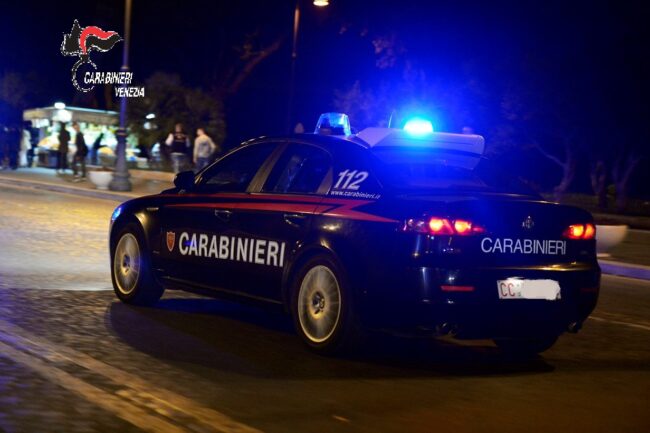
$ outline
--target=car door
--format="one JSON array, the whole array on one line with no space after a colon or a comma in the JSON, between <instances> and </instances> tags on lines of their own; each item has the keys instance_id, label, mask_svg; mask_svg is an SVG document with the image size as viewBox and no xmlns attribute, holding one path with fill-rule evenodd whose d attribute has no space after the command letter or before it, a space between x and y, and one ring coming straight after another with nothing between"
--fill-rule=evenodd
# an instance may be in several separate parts
<instances>
[{"instance_id":1,"label":"car door","mask_svg":"<svg viewBox=\"0 0 650 433\"><path fill-rule=\"evenodd\" d=\"M164 244L161 249L165 266L165 275L174 280L211 288L218 288L226 290L238 290L237 280L233 278L231 249L234 242L234 210L245 195L247 189L265 162L277 147L278 143L258 143L245 146L227 155L207 169L195 181L195 187L190 191L181 191L161 209L161 216Z\"/></svg>"},{"instance_id":2,"label":"car door","mask_svg":"<svg viewBox=\"0 0 650 433\"><path fill-rule=\"evenodd\" d=\"M262 182L251 191L250 198L235 209L236 216L233 228L239 237L251 240L253 247L253 260L239 263L237 277L246 287L249 293L266 299L281 300L281 285L283 270L292 254L307 234L315 211L322 198L322 194L330 188L332 176L332 158L326 150L313 145L297 143L290 143L277 159Z\"/></svg>"}]
</instances>

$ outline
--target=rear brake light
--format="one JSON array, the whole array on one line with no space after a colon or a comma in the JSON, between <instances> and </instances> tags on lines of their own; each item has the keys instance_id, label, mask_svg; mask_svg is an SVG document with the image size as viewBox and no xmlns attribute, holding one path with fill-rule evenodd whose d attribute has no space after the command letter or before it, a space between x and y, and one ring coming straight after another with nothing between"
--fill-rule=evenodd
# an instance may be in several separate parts
<instances>
[{"instance_id":1,"label":"rear brake light","mask_svg":"<svg viewBox=\"0 0 650 433\"><path fill-rule=\"evenodd\" d=\"M571 225L564 231L563 236L570 239L585 239L583 240L593 239L595 236L596 230L594 225L590 223L586 224L575 224Z\"/></svg>"},{"instance_id":2,"label":"rear brake light","mask_svg":"<svg viewBox=\"0 0 650 433\"><path fill-rule=\"evenodd\" d=\"M467 220L459 219L453 220L448 218L434 217L427 219L410 219L406 221L403 227L404 231L424 233L435 235L459 235L464 236L486 232L483 227Z\"/></svg>"},{"instance_id":3,"label":"rear brake light","mask_svg":"<svg viewBox=\"0 0 650 433\"><path fill-rule=\"evenodd\" d=\"M449 235L454 234L454 230L451 225L448 219L442 218L434 218L436 217L430 219L428 224L431 234L447 234Z\"/></svg>"},{"instance_id":4,"label":"rear brake light","mask_svg":"<svg viewBox=\"0 0 650 433\"><path fill-rule=\"evenodd\" d=\"M454 228L457 233L462 235L463 234L467 234L471 232L472 228L472 223L468 221L462 220L456 220L454 223Z\"/></svg>"}]
</instances>

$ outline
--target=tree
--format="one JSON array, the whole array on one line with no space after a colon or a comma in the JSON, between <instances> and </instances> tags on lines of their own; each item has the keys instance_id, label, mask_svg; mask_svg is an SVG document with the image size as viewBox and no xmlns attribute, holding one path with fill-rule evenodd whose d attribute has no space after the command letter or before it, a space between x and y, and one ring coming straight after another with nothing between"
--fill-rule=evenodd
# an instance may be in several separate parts
<instances>
[{"instance_id":1,"label":"tree","mask_svg":"<svg viewBox=\"0 0 650 433\"><path fill-rule=\"evenodd\" d=\"M556 202L561 202L564 195L575 178L576 170L576 161L574 149L576 147L574 142L570 137L566 136L562 137L563 149L563 156L561 157L554 154L548 151L541 145L537 143L534 144L534 148L539 151L542 155L556 164L561 170L562 175L560 181L553 189L553 197Z\"/></svg>"},{"instance_id":2,"label":"tree","mask_svg":"<svg viewBox=\"0 0 650 433\"><path fill-rule=\"evenodd\" d=\"M576 177L578 157L586 140L586 129L582 121L583 114L576 107L573 101L577 97L573 91L561 85L547 82L547 75L537 76L529 69L535 69L536 64L532 59L521 65L525 79L510 83L501 96L500 111L501 117L495 128L500 134L492 138L497 148L502 151L523 150L534 150L551 162L559 169L559 179L552 188L554 201L560 202Z\"/></svg>"},{"instance_id":3,"label":"tree","mask_svg":"<svg viewBox=\"0 0 650 433\"><path fill-rule=\"evenodd\" d=\"M590 179L593 193L597 198L598 208L603 211L607 209L607 186L608 170L605 161L601 158L597 158L596 160L592 160L590 164Z\"/></svg>"},{"instance_id":4,"label":"tree","mask_svg":"<svg viewBox=\"0 0 650 433\"><path fill-rule=\"evenodd\" d=\"M145 145L151 145L172 131L175 123L182 123L186 131L191 134L199 127L203 127L217 144L221 144L225 137L226 127L223 114L223 105L221 101L199 89L190 88L182 84L179 76L162 72L157 72L145 81L146 96L142 98L136 98L129 105L129 118L132 123L131 128ZM145 128L146 116L152 112L156 118L152 120L147 125L156 127Z\"/></svg>"},{"instance_id":5,"label":"tree","mask_svg":"<svg viewBox=\"0 0 650 433\"><path fill-rule=\"evenodd\" d=\"M623 212L627 203L628 189L629 180L641 159L642 158L633 151L629 151L627 152L621 152L614 162L612 168L612 179L614 183L616 195L615 204L615 208L617 212Z\"/></svg>"},{"instance_id":6,"label":"tree","mask_svg":"<svg viewBox=\"0 0 650 433\"><path fill-rule=\"evenodd\" d=\"M391 111L385 98L384 99L385 92L380 89L377 91L369 89L362 89L360 81L357 79L351 87L345 90L335 90L335 94L333 103L336 110L347 114L351 120L351 124L357 128L361 128L369 126L387 126L388 118L386 114Z\"/></svg>"},{"instance_id":7,"label":"tree","mask_svg":"<svg viewBox=\"0 0 650 433\"><path fill-rule=\"evenodd\" d=\"M399 125L411 114L425 115L432 118L435 128L444 127L448 131L455 130L459 131L468 126L476 130L478 125L486 124L484 117L487 95L479 81L473 76L471 68L465 68L463 73L458 76L436 77L427 72L426 68L415 59L394 33L371 36L375 59L374 65L375 69L366 81L357 80L348 88L335 90L333 104L336 109L349 115L352 125L361 128L371 126L387 126L389 119L392 119L392 126Z\"/></svg>"},{"instance_id":8,"label":"tree","mask_svg":"<svg viewBox=\"0 0 650 433\"><path fill-rule=\"evenodd\" d=\"M5 114L4 112L3 117L8 117L11 123L18 123L22 117L22 111L28 108L36 106L42 102L45 87L41 78L38 73L32 71L27 73L8 72L0 77L0 99L3 103Z\"/></svg>"},{"instance_id":9,"label":"tree","mask_svg":"<svg viewBox=\"0 0 650 433\"><path fill-rule=\"evenodd\" d=\"M227 53L226 57L230 57L227 68L223 68L217 71L212 92L215 96L222 100L236 94L242 85L246 80L259 65L263 61L277 51L282 45L285 39L284 35L278 36L270 42L266 44L262 42L258 31L245 35L242 42L233 46L231 52Z\"/></svg>"}]
</instances>

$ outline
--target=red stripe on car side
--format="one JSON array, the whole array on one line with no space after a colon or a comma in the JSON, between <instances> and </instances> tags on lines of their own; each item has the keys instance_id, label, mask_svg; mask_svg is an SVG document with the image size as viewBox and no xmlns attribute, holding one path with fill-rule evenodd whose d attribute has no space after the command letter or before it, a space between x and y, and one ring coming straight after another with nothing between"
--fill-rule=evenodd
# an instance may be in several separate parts
<instances>
[{"instance_id":1,"label":"red stripe on car side","mask_svg":"<svg viewBox=\"0 0 650 433\"><path fill-rule=\"evenodd\" d=\"M353 209L357 207L369 203L368 201L359 201L361 202L351 203L336 207L323 213L325 216L357 220L377 222L397 222L399 221L355 210Z\"/></svg>"},{"instance_id":2,"label":"red stripe on car side","mask_svg":"<svg viewBox=\"0 0 650 433\"><path fill-rule=\"evenodd\" d=\"M286 196L255 194L213 194L208 197L231 198L240 198L268 200L274 199L298 201L306 201L310 203L292 203L282 202L278 203L268 202L253 203L249 202L194 203L184 203L167 205L173 208L198 208L231 209L273 211L318 214L330 217L377 222L399 222L395 220L355 210L355 208L372 202L365 200L333 199L321 198L310 196Z\"/></svg>"},{"instance_id":3,"label":"red stripe on car side","mask_svg":"<svg viewBox=\"0 0 650 433\"><path fill-rule=\"evenodd\" d=\"M288 201L314 203L341 204L339 205L356 204L360 205L373 202L369 200L341 199L335 198L324 198L319 196L307 195L282 194L246 193L219 193L201 194L189 193L184 195L170 194L164 194L158 195L164 197L181 197L212 198L235 199L244 199L249 200L254 199L274 201Z\"/></svg>"},{"instance_id":4,"label":"red stripe on car side","mask_svg":"<svg viewBox=\"0 0 650 433\"><path fill-rule=\"evenodd\" d=\"M307 213L313 214L316 210L317 204L283 203L195 203L193 204L177 204L169 205L169 207L194 208L231 209L251 210L272 211Z\"/></svg>"}]
</instances>

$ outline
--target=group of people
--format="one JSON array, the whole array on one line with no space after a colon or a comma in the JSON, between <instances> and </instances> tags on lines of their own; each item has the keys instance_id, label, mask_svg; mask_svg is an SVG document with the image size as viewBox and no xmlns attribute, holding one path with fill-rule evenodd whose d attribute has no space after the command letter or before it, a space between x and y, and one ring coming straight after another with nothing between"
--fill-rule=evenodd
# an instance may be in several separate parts
<instances>
[{"instance_id":1,"label":"group of people","mask_svg":"<svg viewBox=\"0 0 650 433\"><path fill-rule=\"evenodd\" d=\"M196 132L196 137L192 147L189 136L184 131L182 124L177 123L173 132L169 134L165 141L165 144L170 153L172 165L175 172L183 171L190 168L190 162L198 172L211 163L222 150L213 141L203 128L198 128Z\"/></svg>"},{"instance_id":2,"label":"group of people","mask_svg":"<svg viewBox=\"0 0 650 433\"><path fill-rule=\"evenodd\" d=\"M83 181L86 177L86 159L89 152L82 132L81 132L79 124L75 122L72 126L75 132L75 139L74 143L76 148L73 158L72 168L74 177L76 181ZM64 174L68 166L68 160L69 144L71 140L70 134L66 128L66 124L61 121L58 137L59 145L57 153L57 161L56 170L57 174Z\"/></svg>"},{"instance_id":3,"label":"group of people","mask_svg":"<svg viewBox=\"0 0 650 433\"><path fill-rule=\"evenodd\" d=\"M198 171L206 167L221 153L221 149L206 132L204 128L198 128L192 145L189 135L185 133L182 124L177 123L173 131L164 139L163 154L169 158L175 172L181 171L193 168ZM65 122L60 122L58 133L59 146L56 155L56 174L63 174L71 168L76 181L83 181L86 176L86 163L90 152L91 164L97 164L97 157L98 151L101 146L102 134L92 144L90 150L85 140L79 124L75 122L71 125L74 131L74 142ZM31 123L27 122L22 129L18 128L11 128L0 126L0 169L7 168L32 167L35 153L35 135L31 131ZM72 142L76 148L72 160L72 166L69 168L69 150ZM142 146L139 153L149 159L150 152Z\"/></svg>"},{"instance_id":4,"label":"group of people","mask_svg":"<svg viewBox=\"0 0 650 433\"><path fill-rule=\"evenodd\" d=\"M5 169L17 170L20 167L28 167L32 166L34 154L34 148L35 144L32 139L31 122L25 122L22 128L11 126L0 125L0 170Z\"/></svg>"}]
</instances>

